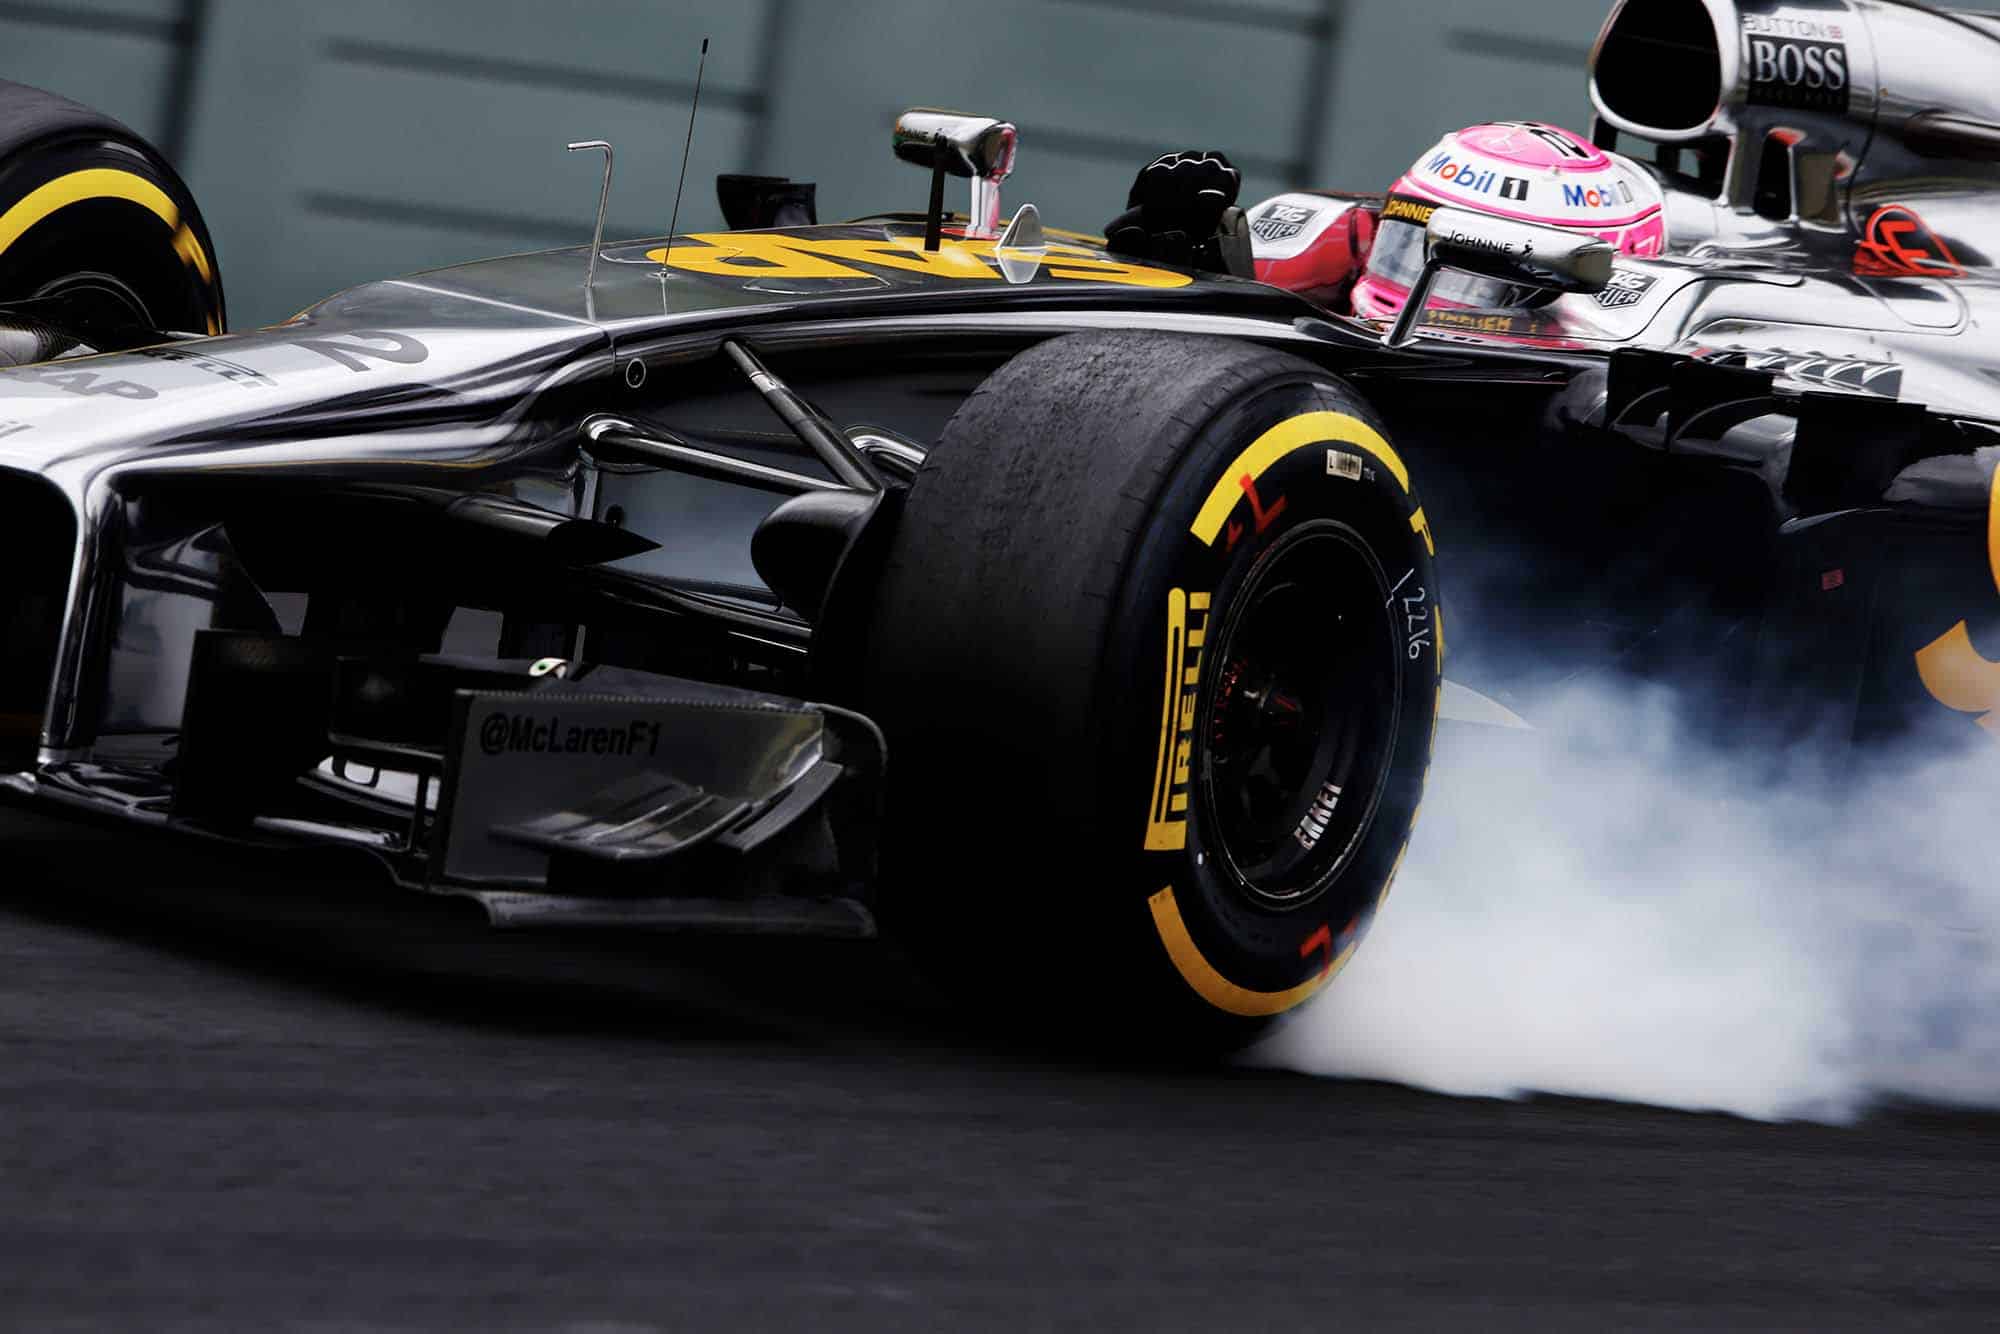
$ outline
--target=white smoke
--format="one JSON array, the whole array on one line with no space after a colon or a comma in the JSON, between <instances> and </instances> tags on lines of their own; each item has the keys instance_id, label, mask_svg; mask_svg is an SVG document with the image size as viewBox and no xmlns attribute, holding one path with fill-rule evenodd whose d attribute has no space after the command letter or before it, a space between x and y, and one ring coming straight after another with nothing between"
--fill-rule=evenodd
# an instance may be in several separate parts
<instances>
[{"instance_id":1,"label":"white smoke","mask_svg":"<svg viewBox=\"0 0 2000 1334\"><path fill-rule=\"evenodd\" d=\"M1692 739L1666 694L1576 686L1523 712L1542 729L1532 733L1446 724L1419 828L1394 891L1357 959L1310 1011L1251 1055L1254 1061L1315 1073L1389 1080L1452 1093L1509 1096L1545 1091L1774 1118L1850 1119L1881 1097L2000 1106L2000 799L2000 754L1989 743L1949 760L1890 764L1876 755L1848 799L1832 805Z\"/></svg>"}]
</instances>

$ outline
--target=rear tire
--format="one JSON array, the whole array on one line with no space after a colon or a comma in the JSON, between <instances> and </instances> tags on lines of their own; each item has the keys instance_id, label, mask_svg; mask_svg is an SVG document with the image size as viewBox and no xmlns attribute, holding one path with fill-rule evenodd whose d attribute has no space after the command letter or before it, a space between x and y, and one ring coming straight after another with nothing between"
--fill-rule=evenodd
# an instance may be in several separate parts
<instances>
[{"instance_id":1,"label":"rear tire","mask_svg":"<svg viewBox=\"0 0 2000 1334\"><path fill-rule=\"evenodd\" d=\"M1242 1045L1319 991L1361 939L1398 866L1418 809L1435 724L1442 654L1431 536L1405 466L1354 393L1313 364L1260 346L1170 334L1105 333L1051 339L1005 364L960 408L915 479L890 547L863 653L863 705L888 735L890 790L883 919L934 972L1011 1012L1097 1037L1114 1027L1144 1047L1180 1052Z\"/></svg>"},{"instance_id":2,"label":"rear tire","mask_svg":"<svg viewBox=\"0 0 2000 1334\"><path fill-rule=\"evenodd\" d=\"M0 82L0 303L33 301L37 316L76 331L101 350L148 339L152 330L220 334L226 326L226 310L212 239L190 193L173 168L145 140L116 122L69 100L24 85Z\"/></svg>"}]
</instances>

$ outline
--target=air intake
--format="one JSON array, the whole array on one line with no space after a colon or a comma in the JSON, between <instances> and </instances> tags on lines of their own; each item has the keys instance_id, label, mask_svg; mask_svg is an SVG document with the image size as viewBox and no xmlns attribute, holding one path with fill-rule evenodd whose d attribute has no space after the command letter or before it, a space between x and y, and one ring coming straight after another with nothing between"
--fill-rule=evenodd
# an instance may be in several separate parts
<instances>
[{"instance_id":1,"label":"air intake","mask_svg":"<svg viewBox=\"0 0 2000 1334\"><path fill-rule=\"evenodd\" d=\"M1693 137L1706 131L1720 110L1724 90L1735 81L1725 65L1734 65L1739 52L1733 27L1724 42L1715 13L1700 0L1627 0L1615 10L1600 37L1593 57L1592 96L1601 113L1621 128L1658 142Z\"/></svg>"}]
</instances>

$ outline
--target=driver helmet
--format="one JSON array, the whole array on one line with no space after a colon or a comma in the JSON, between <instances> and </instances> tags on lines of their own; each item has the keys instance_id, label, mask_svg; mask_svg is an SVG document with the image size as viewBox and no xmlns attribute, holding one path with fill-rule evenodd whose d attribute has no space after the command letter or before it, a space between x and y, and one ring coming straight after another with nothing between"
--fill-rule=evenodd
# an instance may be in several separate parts
<instances>
[{"instance_id":1,"label":"driver helmet","mask_svg":"<svg viewBox=\"0 0 2000 1334\"><path fill-rule=\"evenodd\" d=\"M1435 207L1448 206L1590 234L1611 243L1621 255L1646 256L1662 254L1667 244L1661 191L1655 179L1630 159L1603 150L1562 128L1539 122L1513 121L1482 124L1447 134L1394 184L1385 202L1364 273L1356 283L1352 300L1357 316L1392 318L1403 306L1424 265L1425 228ZM1426 305L1486 309L1529 304L1534 291L1491 278L1446 270L1439 274Z\"/></svg>"}]
</instances>

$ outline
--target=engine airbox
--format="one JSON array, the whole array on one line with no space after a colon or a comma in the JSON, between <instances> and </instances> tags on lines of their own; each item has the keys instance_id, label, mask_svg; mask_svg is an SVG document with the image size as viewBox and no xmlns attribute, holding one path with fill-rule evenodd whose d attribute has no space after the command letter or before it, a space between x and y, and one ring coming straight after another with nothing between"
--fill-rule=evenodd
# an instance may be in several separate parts
<instances>
[{"instance_id":1,"label":"engine airbox","mask_svg":"<svg viewBox=\"0 0 2000 1334\"><path fill-rule=\"evenodd\" d=\"M1931 158L1976 160L1986 155L1977 136L1939 135L1934 123L1941 108L1954 120L2000 125L2000 17L1938 10L1882 0L1815 0L1811 3L1747 3L1743 0L1619 0L1606 20L1591 57L1591 100L1609 125L1657 143L1683 142L1714 134L1781 128L1805 133L1841 124L1863 132L1831 135L1852 142L1857 160L1870 132Z\"/></svg>"},{"instance_id":2,"label":"engine airbox","mask_svg":"<svg viewBox=\"0 0 2000 1334\"><path fill-rule=\"evenodd\" d=\"M1736 0L1621 0L1607 20L1591 57L1591 96L1599 115L1614 127L1656 142L1681 142L1784 122L1794 130L1873 125L1881 76L1870 24L1862 9L1868 0L1825 0L1812 4L1743 4ZM1912 65L1932 63L1912 51ZM1953 20L1925 15L1946 26Z\"/></svg>"},{"instance_id":3,"label":"engine airbox","mask_svg":"<svg viewBox=\"0 0 2000 1334\"><path fill-rule=\"evenodd\" d=\"M1662 145L1693 147L1702 190L1739 209L1771 213L1754 195L1769 159L1790 160L1797 191L1859 203L1856 191L1886 198L1913 190L1990 196L2000 178L2000 17L1951 12L1881 0L1821 0L1783 4L1762 0L1618 0L1592 52L1590 89L1601 143L1611 144L1619 131ZM1834 222L1835 210L1801 202L1798 213Z\"/></svg>"}]
</instances>

